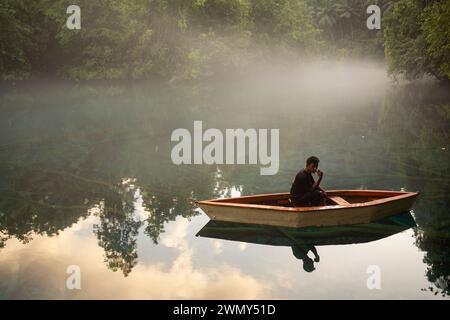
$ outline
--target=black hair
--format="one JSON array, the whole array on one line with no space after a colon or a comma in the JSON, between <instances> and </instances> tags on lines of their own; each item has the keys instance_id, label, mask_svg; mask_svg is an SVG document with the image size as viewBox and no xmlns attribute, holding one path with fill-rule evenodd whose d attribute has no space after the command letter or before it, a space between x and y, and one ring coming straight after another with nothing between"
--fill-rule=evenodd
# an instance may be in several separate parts
<instances>
[{"instance_id":1,"label":"black hair","mask_svg":"<svg viewBox=\"0 0 450 320\"><path fill-rule=\"evenodd\" d=\"M311 164L312 163L316 165L317 167L320 161L319 158L315 156L312 156L310 157L306 160L306 164L307 166Z\"/></svg>"}]
</instances>

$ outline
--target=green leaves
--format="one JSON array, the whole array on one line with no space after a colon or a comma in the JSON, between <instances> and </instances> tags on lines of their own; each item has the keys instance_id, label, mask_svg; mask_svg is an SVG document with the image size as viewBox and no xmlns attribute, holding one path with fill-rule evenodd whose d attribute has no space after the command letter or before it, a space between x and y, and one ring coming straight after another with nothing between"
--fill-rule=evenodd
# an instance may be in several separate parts
<instances>
[{"instance_id":1,"label":"green leaves","mask_svg":"<svg viewBox=\"0 0 450 320\"><path fill-rule=\"evenodd\" d=\"M445 78L450 79L450 1L443 1L441 2L437 2L432 4L425 9L422 15L422 28L425 40L427 46L426 50L433 63L433 67L436 69L435 74L438 78Z\"/></svg>"},{"instance_id":2,"label":"green leaves","mask_svg":"<svg viewBox=\"0 0 450 320\"><path fill-rule=\"evenodd\" d=\"M70 30L66 28L67 8L72 3L68 0L38 0L31 2L23 0L3 0L0 5L0 65L1 79L19 79L31 76L59 77L80 80L104 79L109 80L135 80L157 78L168 80L192 80L234 70L241 71L243 66L277 54L283 57L299 58L312 55L329 56L374 56L381 58L383 54L383 43L382 32L368 30L365 23L367 5L374 3L383 9L384 46L391 74L413 79L429 74L446 79L450 72L449 51L449 1L383 0L144 0L135 1L101 0L96 1L80 0L76 3L81 7L81 30Z\"/></svg>"},{"instance_id":3,"label":"green leaves","mask_svg":"<svg viewBox=\"0 0 450 320\"><path fill-rule=\"evenodd\" d=\"M30 25L25 22L25 14L26 6L24 1L16 1L6 0L0 2L0 29L2 30L0 33L0 69L1 79L15 78L21 75L25 75L30 72L31 67L27 58L27 50L32 47L32 43L30 37L32 30Z\"/></svg>"},{"instance_id":4,"label":"green leaves","mask_svg":"<svg viewBox=\"0 0 450 320\"><path fill-rule=\"evenodd\" d=\"M394 5L393 10L388 13L384 21L385 25L385 51L389 67L390 74L395 77L402 75L409 79L415 79L420 78L425 75L432 75L441 79L449 77L450 71L450 5L448 1L436 2L426 6L419 1L413 0L401 0Z\"/></svg>"}]
</instances>

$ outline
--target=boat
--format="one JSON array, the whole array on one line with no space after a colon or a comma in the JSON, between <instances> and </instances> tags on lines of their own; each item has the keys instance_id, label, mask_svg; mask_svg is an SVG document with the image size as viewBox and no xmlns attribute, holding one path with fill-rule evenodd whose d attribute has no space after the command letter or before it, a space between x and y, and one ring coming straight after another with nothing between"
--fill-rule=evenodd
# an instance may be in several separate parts
<instances>
[{"instance_id":1,"label":"boat","mask_svg":"<svg viewBox=\"0 0 450 320\"><path fill-rule=\"evenodd\" d=\"M257 195L197 201L197 205L203 210L210 219L220 221L278 226L299 228L313 226L331 226L361 224L366 224L411 209L415 200L420 192L373 190L329 190L327 194L326 204L320 206L298 207L292 206L289 193L281 193Z\"/></svg>"},{"instance_id":2,"label":"boat","mask_svg":"<svg viewBox=\"0 0 450 320\"><path fill-rule=\"evenodd\" d=\"M299 243L306 245L320 246L337 245L344 245L366 243L382 239L417 226L410 212L401 212L401 213L378 220L367 224L363 224L340 226L316 227L295 228L270 226L264 225L217 221L210 220L195 236L262 245L279 246L286 246L290 247Z\"/></svg>"}]
</instances>

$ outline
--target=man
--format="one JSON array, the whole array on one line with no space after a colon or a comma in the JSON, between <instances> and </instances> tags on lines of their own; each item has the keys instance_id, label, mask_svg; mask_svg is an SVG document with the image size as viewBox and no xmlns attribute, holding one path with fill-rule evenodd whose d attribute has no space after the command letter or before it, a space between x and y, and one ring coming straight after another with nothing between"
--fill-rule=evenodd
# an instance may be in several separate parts
<instances>
[{"instance_id":1,"label":"man","mask_svg":"<svg viewBox=\"0 0 450 320\"><path fill-rule=\"evenodd\" d=\"M318 170L319 160L316 156L312 156L307 159L306 163L306 167L299 172L297 174L293 180L290 192L290 197L292 205L297 206L317 206L325 203L326 196L326 192L320 186L323 176L323 172ZM313 180L312 173L317 173L318 177L319 177L317 181Z\"/></svg>"}]
</instances>

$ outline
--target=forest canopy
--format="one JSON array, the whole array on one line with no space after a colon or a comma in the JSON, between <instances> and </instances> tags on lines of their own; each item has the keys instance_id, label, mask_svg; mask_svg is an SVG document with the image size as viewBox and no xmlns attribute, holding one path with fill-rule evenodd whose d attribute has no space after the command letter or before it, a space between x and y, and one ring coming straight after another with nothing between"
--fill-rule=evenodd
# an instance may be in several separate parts
<instances>
[{"instance_id":1,"label":"forest canopy","mask_svg":"<svg viewBox=\"0 0 450 320\"><path fill-rule=\"evenodd\" d=\"M387 16L385 23L385 47L386 55L391 74L396 75L403 75L409 79L415 79L427 74L432 75L440 79L448 79L450 76L450 1L408 0L400 0L393 6L393 10Z\"/></svg>"},{"instance_id":2,"label":"forest canopy","mask_svg":"<svg viewBox=\"0 0 450 320\"><path fill-rule=\"evenodd\" d=\"M71 30L66 27L67 9L74 2L65 0L3 0L0 4L0 73L2 80L50 77L55 78L81 80L139 80L143 79L190 80L241 70L256 63L275 60L280 62L316 58L373 58L387 61L391 75L413 79L428 75L447 80L450 75L450 1L414 0L139 0L132 1L110 0L79 0L75 3L81 8L81 30ZM371 3L381 7L382 19L381 30L369 30L365 22L369 16L366 10Z\"/></svg>"}]
</instances>

